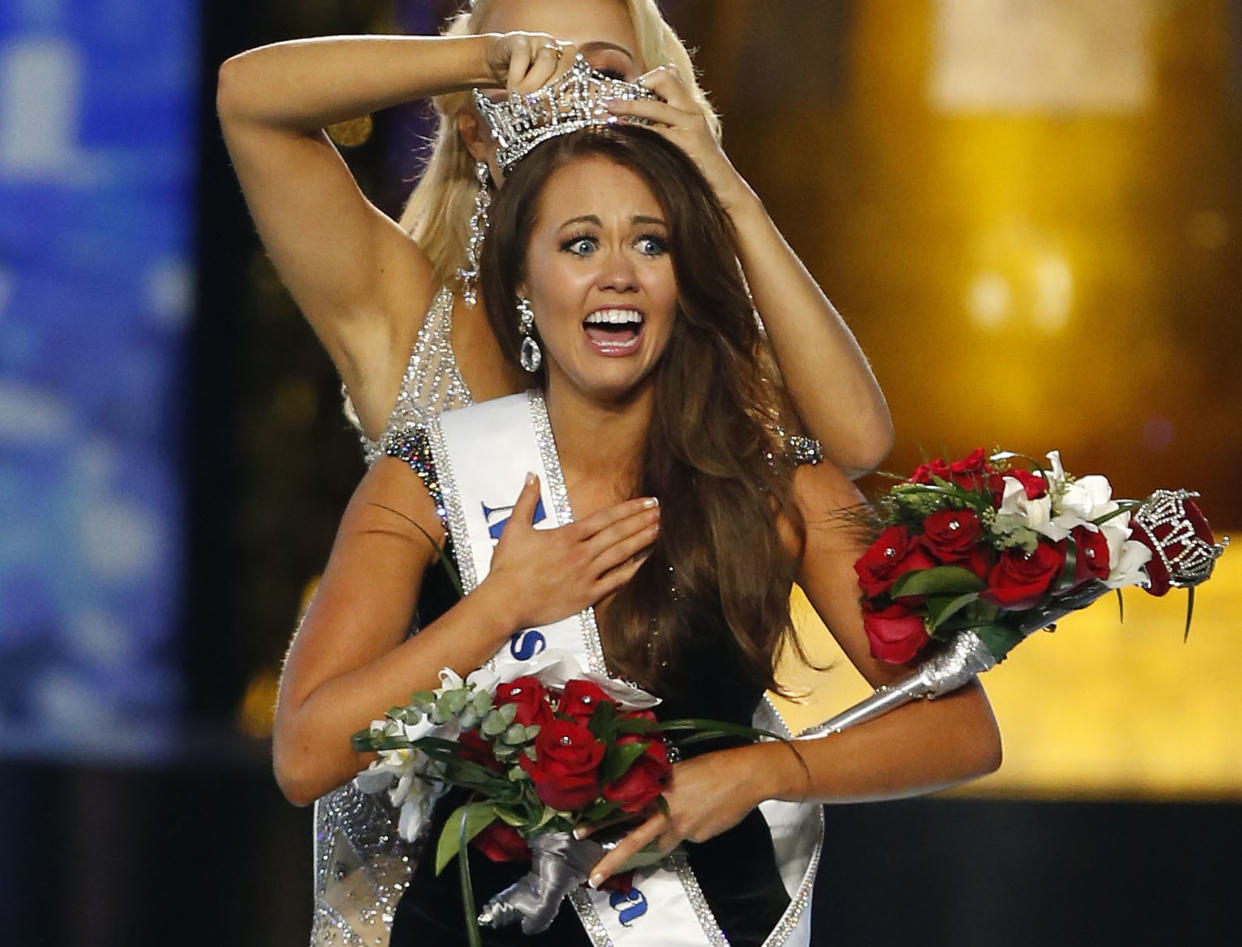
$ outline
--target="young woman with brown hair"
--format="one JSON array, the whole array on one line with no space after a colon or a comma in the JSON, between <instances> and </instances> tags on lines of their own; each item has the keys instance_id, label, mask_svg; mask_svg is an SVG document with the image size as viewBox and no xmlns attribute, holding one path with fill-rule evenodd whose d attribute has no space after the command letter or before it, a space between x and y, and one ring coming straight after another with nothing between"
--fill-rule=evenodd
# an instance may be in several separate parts
<instances>
[{"instance_id":1,"label":"young woman with brown hair","mask_svg":"<svg viewBox=\"0 0 1242 947\"><path fill-rule=\"evenodd\" d=\"M516 166L498 197L482 264L483 299L502 352L517 365L526 337L541 350L542 394L517 395L447 413L441 420L392 430L346 512L321 588L293 644L282 683L275 744L277 775L290 798L304 803L348 779L368 761L349 748L349 735L417 688L433 686L442 666L464 675L489 660L529 661L517 645L533 632L583 648L584 662L647 687L664 699L658 713L749 722L772 680L776 653L790 642L788 595L796 579L851 660L874 686L902 673L869 656L852 564L865 545L837 511L859 501L854 485L829 462L798 464L786 455L782 398L762 366L764 344L735 264L734 227L693 162L656 132L628 127L578 132L540 144ZM800 804L813 841L819 803L891 798L936 789L996 768L1000 744L983 690L975 684L933 704L914 704L825 740L734 746L678 762L663 810L652 812L593 871L596 884L647 842L666 850L685 842L686 861L643 878L670 896L651 900L650 924L616 933L644 945L729 944L806 943L805 905L815 857L793 891L771 806ZM454 872L437 877L424 859L396 910L393 943L465 943ZM470 593L407 638L419 591L433 586L438 556L423 534L450 541ZM610 899L577 892L538 944L601 944ZM499 505L471 485L486 480L513 510L493 553L479 508ZM522 870L475 860L476 886L488 895ZM534 451L543 477L516 482L524 451ZM537 531L529 525L541 503L561 528ZM557 625L580 615L581 626L564 638ZM532 943L502 930L489 943Z\"/></svg>"}]
</instances>

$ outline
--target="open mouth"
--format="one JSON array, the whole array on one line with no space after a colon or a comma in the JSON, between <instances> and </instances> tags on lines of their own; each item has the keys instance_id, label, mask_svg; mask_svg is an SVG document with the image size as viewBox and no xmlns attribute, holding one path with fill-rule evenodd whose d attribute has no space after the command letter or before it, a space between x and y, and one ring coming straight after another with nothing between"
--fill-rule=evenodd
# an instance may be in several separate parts
<instances>
[{"instance_id":1,"label":"open mouth","mask_svg":"<svg viewBox=\"0 0 1242 947\"><path fill-rule=\"evenodd\" d=\"M583 324L590 346L599 353L610 356L620 356L629 354L636 350L642 333L643 323L643 314L635 309L616 308L598 310L588 315Z\"/></svg>"}]
</instances>

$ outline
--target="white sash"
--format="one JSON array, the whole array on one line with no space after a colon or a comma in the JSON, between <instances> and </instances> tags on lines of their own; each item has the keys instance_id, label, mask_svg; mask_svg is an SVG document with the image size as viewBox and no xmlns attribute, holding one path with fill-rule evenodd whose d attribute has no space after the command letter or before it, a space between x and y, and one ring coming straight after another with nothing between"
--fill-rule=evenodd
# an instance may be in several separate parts
<instances>
[{"instance_id":1,"label":"white sash","mask_svg":"<svg viewBox=\"0 0 1242 947\"><path fill-rule=\"evenodd\" d=\"M529 471L541 476L541 499L535 517L537 528L554 528L574 521L543 398L534 390L448 412L427 427L464 591L472 591L487 573L496 541ZM708 905L684 856L636 873L630 895L579 888L570 899L595 947L658 944L662 947L722 947L728 943ZM823 837L823 814L820 806L769 801L759 807L769 825L783 881L792 902L763 946L809 944L811 891ZM608 674L593 610L588 608L578 615L546 626L521 630L488 661L496 669L523 665L547 650L570 652L592 671ZM754 715L757 726L787 735L789 731L771 703L765 700Z\"/></svg>"}]
</instances>

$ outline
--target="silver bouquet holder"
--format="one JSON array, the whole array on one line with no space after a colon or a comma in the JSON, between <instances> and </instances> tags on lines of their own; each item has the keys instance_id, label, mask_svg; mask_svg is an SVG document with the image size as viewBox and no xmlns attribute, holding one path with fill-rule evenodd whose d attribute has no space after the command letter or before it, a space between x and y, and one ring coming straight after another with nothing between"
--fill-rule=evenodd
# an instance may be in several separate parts
<instances>
[{"instance_id":1,"label":"silver bouquet holder","mask_svg":"<svg viewBox=\"0 0 1242 947\"><path fill-rule=\"evenodd\" d=\"M529 841L532 857L531 870L516 883L490 899L478 916L478 923L482 926L495 928L519 922L524 935L542 933L552 924L565 897L587 879L591 869L604 856L605 848L593 839L577 839L569 832L551 832L534 836Z\"/></svg>"}]
</instances>

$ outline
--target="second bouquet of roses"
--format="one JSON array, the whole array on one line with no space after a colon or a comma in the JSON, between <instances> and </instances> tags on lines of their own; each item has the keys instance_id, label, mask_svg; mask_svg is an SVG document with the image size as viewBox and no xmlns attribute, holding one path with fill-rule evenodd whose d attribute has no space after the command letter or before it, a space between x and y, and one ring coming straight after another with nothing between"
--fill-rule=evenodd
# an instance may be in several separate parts
<instances>
[{"instance_id":1,"label":"second bouquet of roses","mask_svg":"<svg viewBox=\"0 0 1242 947\"><path fill-rule=\"evenodd\" d=\"M549 925L563 896L583 881L604 850L597 841L573 838L575 826L635 818L658 802L673 773L666 734L682 733L681 744L730 736L751 739L773 735L731 723L697 719L658 721L652 710L660 700L635 686L584 671L573 657L546 656L540 666L508 681L484 667L464 679L448 668L440 672L441 687L414 694L408 705L395 707L351 739L355 750L377 752L378 758L354 780L360 791L385 794L400 809L399 832L409 841L418 836L436 800L451 788L465 789L469 796L448 818L436 845L436 872L441 871L468 842L493 861L532 860L532 870L522 882L491 900L478 920L495 926L520 920L525 933L535 933ZM660 854L630 863L630 868L665 858ZM472 897L463 861L463 886L468 902Z\"/></svg>"}]
</instances>

